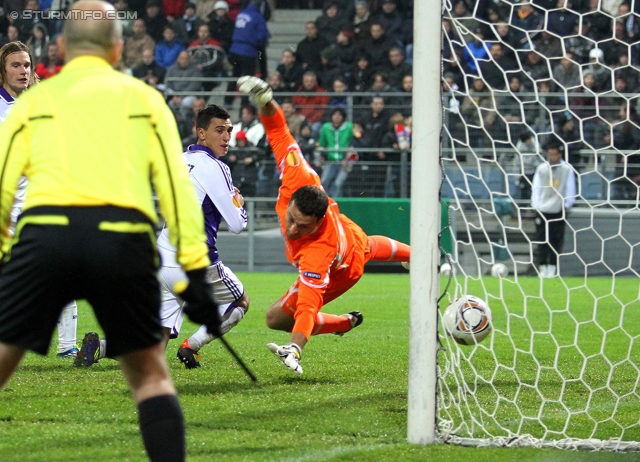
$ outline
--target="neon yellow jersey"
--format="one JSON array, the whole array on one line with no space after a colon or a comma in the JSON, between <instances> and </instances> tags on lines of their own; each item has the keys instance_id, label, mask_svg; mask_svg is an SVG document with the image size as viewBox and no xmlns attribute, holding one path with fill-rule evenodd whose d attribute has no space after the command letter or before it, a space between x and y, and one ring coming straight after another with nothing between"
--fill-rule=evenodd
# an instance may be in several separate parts
<instances>
[{"instance_id":1,"label":"neon yellow jersey","mask_svg":"<svg viewBox=\"0 0 640 462\"><path fill-rule=\"evenodd\" d=\"M60 73L23 93L0 128L0 223L3 238L6 242L12 204L19 177L23 175L29 180L24 210L38 206L91 206L110 205L139 210L157 222L152 195L152 182L159 200L161 210L171 232L172 243L177 249L178 262L187 270L209 266L203 219L187 169L182 159L182 147L175 121L161 94L145 83L116 71L105 61L96 57L84 56L71 60Z\"/></svg>"}]
</instances>

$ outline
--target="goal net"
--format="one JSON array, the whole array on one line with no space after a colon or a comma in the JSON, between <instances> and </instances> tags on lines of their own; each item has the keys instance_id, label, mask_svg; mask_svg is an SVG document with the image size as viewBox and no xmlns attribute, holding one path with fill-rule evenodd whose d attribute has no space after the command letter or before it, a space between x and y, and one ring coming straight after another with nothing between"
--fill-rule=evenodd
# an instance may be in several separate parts
<instances>
[{"instance_id":1,"label":"goal net","mask_svg":"<svg viewBox=\"0 0 640 462\"><path fill-rule=\"evenodd\" d=\"M450 283L440 302L440 313L455 298L468 293L486 300L492 311L493 331L483 342L470 346L457 345L440 327L441 348L438 357L437 431L441 441L472 445L520 445L619 450L640 450L640 211L638 207L640 176L640 118L637 113L640 84L640 2L635 0L605 11L599 1L537 1L535 5L514 0L497 2L445 1L443 16L443 74L442 199L448 204L454 245L450 253L443 252L442 262L453 265ZM443 288L448 278L441 276Z\"/></svg>"}]
</instances>

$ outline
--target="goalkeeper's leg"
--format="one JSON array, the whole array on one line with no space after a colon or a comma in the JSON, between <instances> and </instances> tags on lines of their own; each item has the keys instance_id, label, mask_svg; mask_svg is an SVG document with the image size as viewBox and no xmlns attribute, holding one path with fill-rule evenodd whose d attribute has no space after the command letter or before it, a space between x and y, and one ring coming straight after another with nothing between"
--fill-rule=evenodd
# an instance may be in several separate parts
<instances>
[{"instance_id":1,"label":"goalkeeper's leg","mask_svg":"<svg viewBox=\"0 0 640 462\"><path fill-rule=\"evenodd\" d=\"M368 236L369 250L369 260L379 261L406 262L410 261L410 253L411 249L409 245L400 242L385 236L373 235L375 236Z\"/></svg>"},{"instance_id":2,"label":"goalkeeper's leg","mask_svg":"<svg viewBox=\"0 0 640 462\"><path fill-rule=\"evenodd\" d=\"M307 322L310 326L302 326L302 330L309 331L310 335L331 334L342 334L362 323L362 314L354 312L338 315L317 312L312 318L294 320L296 311L298 288L299 281L296 281L286 293L267 310L266 323L270 329L292 332L295 325ZM357 278L339 287L333 280L325 293L323 300L323 306L341 295L356 283Z\"/></svg>"}]
</instances>

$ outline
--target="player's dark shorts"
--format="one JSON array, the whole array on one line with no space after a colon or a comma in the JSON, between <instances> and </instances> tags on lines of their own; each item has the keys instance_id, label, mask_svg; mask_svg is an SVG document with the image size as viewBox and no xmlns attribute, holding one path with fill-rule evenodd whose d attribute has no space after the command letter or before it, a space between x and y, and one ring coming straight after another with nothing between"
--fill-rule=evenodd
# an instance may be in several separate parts
<instances>
[{"instance_id":1,"label":"player's dark shorts","mask_svg":"<svg viewBox=\"0 0 640 462\"><path fill-rule=\"evenodd\" d=\"M115 357L157 344L162 338L162 330L159 319L160 293L157 277L158 262L153 224L151 220L139 211L111 206L91 207L63 207L41 206L24 211L17 224L13 245L0 274L0 341L46 355L59 316L64 306L73 300L86 299L92 307L109 343L109 356Z\"/></svg>"}]
</instances>

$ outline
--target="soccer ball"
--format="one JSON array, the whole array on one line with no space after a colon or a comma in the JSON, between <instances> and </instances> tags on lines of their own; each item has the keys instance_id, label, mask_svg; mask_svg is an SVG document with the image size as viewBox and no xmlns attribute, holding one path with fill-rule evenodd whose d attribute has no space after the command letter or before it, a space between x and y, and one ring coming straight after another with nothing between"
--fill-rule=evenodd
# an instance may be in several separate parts
<instances>
[{"instance_id":1,"label":"soccer ball","mask_svg":"<svg viewBox=\"0 0 640 462\"><path fill-rule=\"evenodd\" d=\"M452 268L450 264L448 263L442 263L440 267L440 275L446 277L450 276L452 272Z\"/></svg>"},{"instance_id":2,"label":"soccer ball","mask_svg":"<svg viewBox=\"0 0 640 462\"><path fill-rule=\"evenodd\" d=\"M483 300L475 296L465 295L454 300L445 310L442 317L444 328L447 334L453 338L453 340L462 345L472 345L480 342L486 338L492 329L492 318L491 311L487 303Z\"/></svg>"},{"instance_id":3,"label":"soccer ball","mask_svg":"<svg viewBox=\"0 0 640 462\"><path fill-rule=\"evenodd\" d=\"M496 277L504 277L508 276L509 272L509 271L506 265L502 263L497 263L493 265L492 266L490 272L491 276Z\"/></svg>"}]
</instances>

